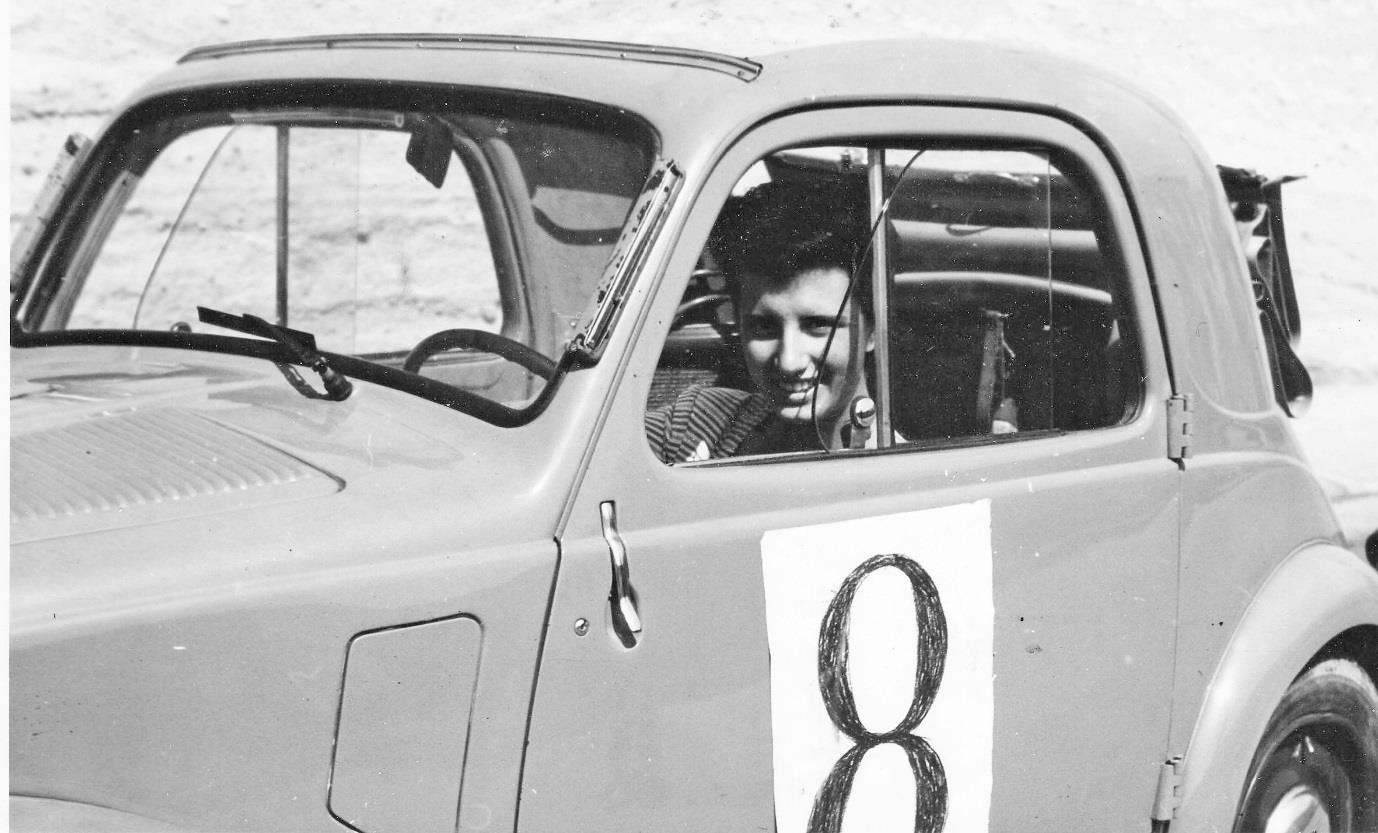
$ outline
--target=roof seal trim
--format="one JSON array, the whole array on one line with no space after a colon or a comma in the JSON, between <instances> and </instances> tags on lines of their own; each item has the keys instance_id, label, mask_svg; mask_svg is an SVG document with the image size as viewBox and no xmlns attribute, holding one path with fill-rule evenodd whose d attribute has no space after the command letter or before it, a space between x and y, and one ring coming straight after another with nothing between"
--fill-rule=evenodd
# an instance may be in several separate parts
<instances>
[{"instance_id":1,"label":"roof seal trim","mask_svg":"<svg viewBox=\"0 0 1378 833\"><path fill-rule=\"evenodd\" d=\"M505 35L467 34L348 34L244 41L202 47L189 51L178 60L179 64L246 54L300 50L345 48L358 49L461 49L577 55L693 67L719 72L750 82L760 75L762 67L758 62L711 52L675 47L588 40L547 38Z\"/></svg>"}]
</instances>

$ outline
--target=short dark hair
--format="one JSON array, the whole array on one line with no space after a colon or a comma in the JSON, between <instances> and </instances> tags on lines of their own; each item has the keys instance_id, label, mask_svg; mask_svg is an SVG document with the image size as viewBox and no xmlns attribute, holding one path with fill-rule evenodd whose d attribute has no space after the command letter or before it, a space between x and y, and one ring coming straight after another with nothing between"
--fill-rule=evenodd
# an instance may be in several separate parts
<instances>
[{"instance_id":1,"label":"short dark hair","mask_svg":"<svg viewBox=\"0 0 1378 833\"><path fill-rule=\"evenodd\" d=\"M774 181L758 185L739 197L730 198L719 217L710 240L710 252L736 292L746 274L777 284L809 269L837 267L852 277L868 264L870 224L866 191L862 183L801 183ZM869 319L872 307L869 291L853 291L854 300ZM858 277L865 287L865 272Z\"/></svg>"}]
</instances>

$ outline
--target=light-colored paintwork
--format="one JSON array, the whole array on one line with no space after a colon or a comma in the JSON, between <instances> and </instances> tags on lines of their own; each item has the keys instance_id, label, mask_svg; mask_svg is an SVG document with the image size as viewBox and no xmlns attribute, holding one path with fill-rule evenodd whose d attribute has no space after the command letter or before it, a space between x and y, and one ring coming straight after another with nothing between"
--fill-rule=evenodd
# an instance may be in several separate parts
<instances>
[{"instance_id":1,"label":"light-colored paintwork","mask_svg":"<svg viewBox=\"0 0 1378 833\"><path fill-rule=\"evenodd\" d=\"M349 403L308 402L287 389L272 367L252 360L122 348L43 348L12 351L13 433L23 437L124 409L186 410L288 454L344 484L339 490L83 532L58 520L12 551L11 793L76 802L57 810L20 799L12 819L66 818L119 830L128 813L191 827L344 830L324 809L348 640L363 632L463 615L480 622L484 635L459 815L461 829L729 828L772 827L769 685L758 541L765 530L990 499L995 573L995 740L992 830L1146 828L1158 761L1185 754L1181 829L1227 828L1258 733L1288 680L1342 628L1378 625L1378 578L1350 553L1272 398L1243 263L1214 170L1186 129L1158 103L1104 72L1037 54L958 43L922 42L822 47L765 57L757 80L669 64L524 50L324 49L253 54L183 63L132 98L295 79L438 83L524 90L606 102L646 118L686 180L600 365L570 375L547 413L527 427L501 430L411 396L365 385ZM1128 245L1145 350L1146 402L1132 424L1087 434L994 447L766 465L667 469L651 459L641 439L641 411L657 349L715 212L741 168L764 147L792 141L776 114L861 106L941 105L959 134L1039 116L1033 137L1061 137L1092 159ZM646 632L630 650L610 633L608 552L598 524L598 502L617 500ZM1193 455L1180 465L1166 459L1163 401L1170 392L1194 396ZM43 387L84 369L109 375L110 393L92 400L69 399ZM148 392L150 368L176 366L187 384ZM853 133L867 122L848 109L832 114Z\"/></svg>"},{"instance_id":2,"label":"light-colored paintwork","mask_svg":"<svg viewBox=\"0 0 1378 833\"><path fill-rule=\"evenodd\" d=\"M995 586L995 740L991 830L1025 830L1033 819L1051 828L1084 825L1132 829L1146 820L1157 766L1164 756L1170 719L1172 610L1161 602L1176 595L1179 470L1165 455L1166 366L1150 312L1143 333L1147 380L1144 408L1129 426L1012 445L770 464L668 468L653 459L641 435L641 410L657 354L631 345L663 341L683 280L689 273L722 201L745 168L767 151L828 135L1000 136L1052 142L1076 149L1113 193L1115 176L1084 136L1054 118L992 111L873 107L801 114L766 124L731 148L704 185L666 268L665 287L651 298L644 331L614 334L628 367L564 533L561 568L533 714L521 813L522 830L544 830L563 822L578 830L772 825L769 722L770 695L759 541L771 529L879 516L987 499L991 501ZM630 652L606 629L579 638L568 625L580 617L593 619L607 592L607 551L599 530L597 504L616 500L646 634ZM1132 301L1143 310L1153 309L1140 261ZM1116 222L1132 229L1132 217L1120 205ZM646 795L644 803L625 804L627 795Z\"/></svg>"},{"instance_id":3,"label":"light-colored paintwork","mask_svg":"<svg viewBox=\"0 0 1378 833\"><path fill-rule=\"evenodd\" d=\"M1214 819L1227 818L1237 807L1249 761L1239 751L1256 749L1275 704L1298 671L1312 658L1315 647L1352 628L1373 627L1372 612L1378 605L1378 590L1371 569L1348 551L1324 543L1304 547L1273 567L1262 586L1253 593L1213 675L1183 767L1181 829L1207 829Z\"/></svg>"},{"instance_id":4,"label":"light-colored paintwork","mask_svg":"<svg viewBox=\"0 0 1378 833\"><path fill-rule=\"evenodd\" d=\"M212 354L106 346L16 350L11 389L33 391L15 405L15 437L81 421L97 425L127 411L179 410L211 419L336 477L344 485L326 496L231 508L212 498L220 511L74 535L58 518L49 535L11 548L11 791L99 805L195 828L338 830L325 807L346 654L355 634L465 614L485 627L484 659L502 672L484 676L475 690L468 753L489 763L467 776L463 811L511 826L525 726L524 704L529 694L557 552L548 534L563 496L541 484L568 482L570 462L544 449L571 442L563 433L573 419L548 421L513 448L502 431L406 394L361 383L345 404L306 400L291 390L271 364ZM105 395L95 395L97 370Z\"/></svg>"},{"instance_id":5,"label":"light-colored paintwork","mask_svg":"<svg viewBox=\"0 0 1378 833\"><path fill-rule=\"evenodd\" d=\"M330 812L354 828L382 833L450 833L456 828L474 689L478 676L482 630L476 619L457 617L363 634L350 641L330 783Z\"/></svg>"},{"instance_id":6,"label":"light-colored paintwork","mask_svg":"<svg viewBox=\"0 0 1378 833\"><path fill-rule=\"evenodd\" d=\"M1230 408L1265 408L1269 389L1259 384L1264 367L1243 372L1229 360L1243 342L1229 338L1249 332L1247 342L1258 342L1247 280L1218 178L1194 136L1162 103L1105 70L1034 52L958 41L894 41L815 47L757 58L764 68L751 83L715 71L607 57L588 57L538 50L462 50L415 48L321 49L250 54L182 64L135 95L131 102L169 91L290 79L407 80L545 92L608 103L645 116L661 132L665 154L691 172L742 130L779 112L861 102L894 101L970 104L1051 113L1087 127L1119 165L1139 216L1146 254L1156 273L1164 321L1185 353L1176 372L1199 376L1205 393Z\"/></svg>"}]
</instances>

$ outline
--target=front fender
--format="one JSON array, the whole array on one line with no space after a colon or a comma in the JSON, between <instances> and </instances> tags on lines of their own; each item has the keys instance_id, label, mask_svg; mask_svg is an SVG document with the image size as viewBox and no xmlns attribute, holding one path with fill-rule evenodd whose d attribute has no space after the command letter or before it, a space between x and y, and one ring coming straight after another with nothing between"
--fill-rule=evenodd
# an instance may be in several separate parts
<instances>
[{"instance_id":1,"label":"front fender","mask_svg":"<svg viewBox=\"0 0 1378 833\"><path fill-rule=\"evenodd\" d=\"M9 829L18 833L29 831L42 831L46 833L178 833L184 829L146 817L95 805L49 797L9 795Z\"/></svg>"},{"instance_id":2,"label":"front fender","mask_svg":"<svg viewBox=\"0 0 1378 833\"><path fill-rule=\"evenodd\" d=\"M1287 687L1317 653L1342 632L1361 626L1378 626L1378 574L1352 552L1330 544L1314 544L1301 548L1283 560L1264 582L1230 638L1210 684L1184 759L1180 792L1181 804L1172 830L1196 831L1229 828L1237 808L1253 756L1272 713Z\"/></svg>"}]
</instances>

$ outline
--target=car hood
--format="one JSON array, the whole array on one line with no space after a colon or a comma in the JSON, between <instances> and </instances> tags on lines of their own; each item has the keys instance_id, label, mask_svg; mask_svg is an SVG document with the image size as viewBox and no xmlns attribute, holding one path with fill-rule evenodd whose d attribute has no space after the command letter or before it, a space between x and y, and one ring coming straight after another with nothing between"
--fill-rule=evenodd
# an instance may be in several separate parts
<instances>
[{"instance_id":1,"label":"car hood","mask_svg":"<svg viewBox=\"0 0 1378 833\"><path fill-rule=\"evenodd\" d=\"M264 398L242 388L243 377L216 367L156 364L121 370L44 362L35 374L11 381L11 537L16 543L233 511L326 495L343 489L347 482L336 464L319 461L323 449L299 454L303 424L267 436L248 430L227 405L234 391Z\"/></svg>"},{"instance_id":2,"label":"car hood","mask_svg":"<svg viewBox=\"0 0 1378 833\"><path fill-rule=\"evenodd\" d=\"M47 798L11 795L8 800L10 828L14 830L42 830L48 833L88 833L95 830L104 833L177 833L184 829L143 816L83 803Z\"/></svg>"},{"instance_id":3,"label":"car hood","mask_svg":"<svg viewBox=\"0 0 1378 833\"><path fill-rule=\"evenodd\" d=\"M153 540L175 542L175 552L225 553L198 566L181 563L173 570L179 583L217 578L197 573L236 567L260 574L251 554L290 549L301 568L365 566L391 540L462 542L466 548L510 544L541 535L543 506L555 505L532 492L542 456L513 434L414 396L361 382L345 403L308 399L295 392L272 363L243 357L177 350L102 346L64 346L11 350L11 525L13 598L27 600L78 592L60 561L94 582L104 553L118 552L124 582L131 572L151 575L178 557L147 546Z\"/></svg>"},{"instance_id":4,"label":"car hood","mask_svg":"<svg viewBox=\"0 0 1378 833\"><path fill-rule=\"evenodd\" d=\"M376 833L378 814L441 816L455 830L461 786L502 825L516 802L516 775L557 554L552 531L569 479L551 474L552 456L540 428L501 429L415 396L360 381L343 403L302 397L267 360L183 350L69 344L11 350L10 783L14 829L49 830L223 829L343 830L337 817Z\"/></svg>"}]
</instances>

